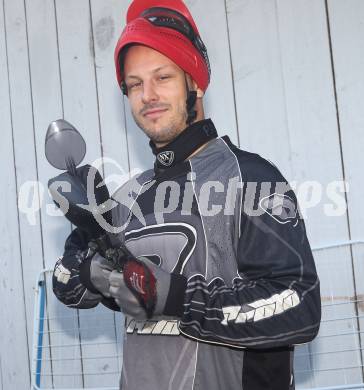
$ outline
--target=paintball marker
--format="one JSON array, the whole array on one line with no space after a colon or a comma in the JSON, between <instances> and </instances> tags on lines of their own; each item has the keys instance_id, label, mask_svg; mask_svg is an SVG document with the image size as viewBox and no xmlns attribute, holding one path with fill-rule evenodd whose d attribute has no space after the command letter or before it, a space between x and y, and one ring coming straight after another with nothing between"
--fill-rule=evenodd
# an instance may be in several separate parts
<instances>
[{"instance_id":1,"label":"paintball marker","mask_svg":"<svg viewBox=\"0 0 364 390\"><path fill-rule=\"evenodd\" d=\"M120 236L106 231L97 221L96 216L102 216L109 225L112 221L111 210L107 209L106 205L111 202L109 192L98 170L90 165L78 166L82 161L86 153L86 143L75 127L62 118L51 123L48 128L45 141L45 154L48 161L52 166L65 172L49 180L48 187L54 202L61 210L67 219L78 228L86 232L90 239L89 246L92 250L97 251L114 264L115 268L121 271L126 260L134 257L126 247Z\"/></svg>"}]
</instances>

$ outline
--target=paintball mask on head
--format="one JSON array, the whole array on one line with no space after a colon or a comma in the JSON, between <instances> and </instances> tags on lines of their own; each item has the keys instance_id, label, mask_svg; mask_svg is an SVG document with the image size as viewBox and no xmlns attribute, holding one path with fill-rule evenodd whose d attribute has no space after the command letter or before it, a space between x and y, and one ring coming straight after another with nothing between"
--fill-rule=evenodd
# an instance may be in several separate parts
<instances>
[{"instance_id":1,"label":"paintball mask on head","mask_svg":"<svg viewBox=\"0 0 364 390\"><path fill-rule=\"evenodd\" d=\"M115 50L115 61L117 78L123 93L127 95L127 89L124 83L123 67L124 57L129 46L133 44L141 44L158 51L170 59L191 76L201 90L206 90L210 81L210 65L206 48L201 38L198 30L192 16L185 5L182 0L134 0L129 7L127 17L127 24L120 37Z\"/></svg>"}]
</instances>

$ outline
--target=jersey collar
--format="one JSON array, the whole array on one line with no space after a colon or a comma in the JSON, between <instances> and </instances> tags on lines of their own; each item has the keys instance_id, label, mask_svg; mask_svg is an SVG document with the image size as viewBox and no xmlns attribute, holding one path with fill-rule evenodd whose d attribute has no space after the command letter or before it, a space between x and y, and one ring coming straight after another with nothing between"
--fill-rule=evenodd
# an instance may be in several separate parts
<instances>
[{"instance_id":1,"label":"jersey collar","mask_svg":"<svg viewBox=\"0 0 364 390\"><path fill-rule=\"evenodd\" d=\"M189 126L172 141L167 145L158 149L152 141L149 143L153 153L156 157L154 165L154 169L156 173L175 166L184 161L200 147L218 136L216 129L211 119L207 119L193 123Z\"/></svg>"}]
</instances>

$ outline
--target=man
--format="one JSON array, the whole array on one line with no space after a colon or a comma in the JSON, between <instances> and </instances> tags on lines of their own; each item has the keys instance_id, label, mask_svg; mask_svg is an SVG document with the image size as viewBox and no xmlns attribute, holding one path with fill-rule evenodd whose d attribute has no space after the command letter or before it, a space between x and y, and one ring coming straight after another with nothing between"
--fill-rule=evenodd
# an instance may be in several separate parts
<instances>
[{"instance_id":1,"label":"man","mask_svg":"<svg viewBox=\"0 0 364 390\"><path fill-rule=\"evenodd\" d=\"M320 317L319 282L305 230L304 222L299 215L296 197L277 168L258 155L242 151L232 144L227 136L219 138L212 121L204 119L203 96L210 81L210 69L206 49L191 15L182 0L135 0L129 7L126 26L117 44L115 56L118 81L130 104L135 121L150 139L150 145L156 157L154 168L143 173L124 185L113 197L119 204L113 211L113 224L126 229L121 233L132 256L125 259L124 272L119 272L98 253L87 249L89 237L77 228L66 241L64 256L56 264L53 280L55 295L68 306L82 308L93 307L100 302L115 310L120 309L126 316L126 337L124 342L121 386L123 390L158 389L206 389L282 390L294 388L292 364L294 345L311 341L318 332ZM65 279L65 268L70 276Z\"/></svg>"}]
</instances>

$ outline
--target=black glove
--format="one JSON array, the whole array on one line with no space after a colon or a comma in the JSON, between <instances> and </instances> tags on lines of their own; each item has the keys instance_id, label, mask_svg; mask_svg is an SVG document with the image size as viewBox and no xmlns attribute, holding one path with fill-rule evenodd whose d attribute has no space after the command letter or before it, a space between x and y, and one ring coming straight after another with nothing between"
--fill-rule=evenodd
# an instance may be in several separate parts
<instances>
[{"instance_id":1,"label":"black glove","mask_svg":"<svg viewBox=\"0 0 364 390\"><path fill-rule=\"evenodd\" d=\"M90 248L86 257L80 267L80 278L81 282L89 291L103 295L105 297L109 298L110 296L109 290L110 288L109 280L110 274L115 268L111 262L107 260L97 252L93 252Z\"/></svg>"}]
</instances>

